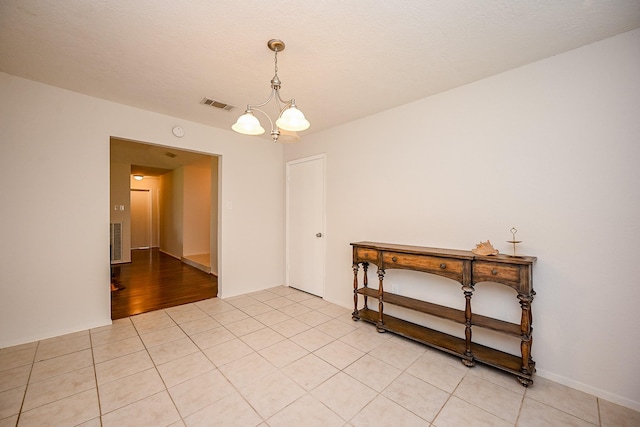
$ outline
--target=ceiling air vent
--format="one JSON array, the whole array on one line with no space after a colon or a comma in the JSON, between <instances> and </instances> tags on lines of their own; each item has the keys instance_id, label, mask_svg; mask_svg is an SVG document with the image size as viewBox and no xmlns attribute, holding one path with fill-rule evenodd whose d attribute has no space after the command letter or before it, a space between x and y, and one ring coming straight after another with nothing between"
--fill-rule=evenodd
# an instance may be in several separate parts
<instances>
[{"instance_id":1,"label":"ceiling air vent","mask_svg":"<svg viewBox=\"0 0 640 427\"><path fill-rule=\"evenodd\" d=\"M225 110L225 111L229 111L236 107L233 106L225 103L224 103L206 97L202 99L201 104Z\"/></svg>"}]
</instances>

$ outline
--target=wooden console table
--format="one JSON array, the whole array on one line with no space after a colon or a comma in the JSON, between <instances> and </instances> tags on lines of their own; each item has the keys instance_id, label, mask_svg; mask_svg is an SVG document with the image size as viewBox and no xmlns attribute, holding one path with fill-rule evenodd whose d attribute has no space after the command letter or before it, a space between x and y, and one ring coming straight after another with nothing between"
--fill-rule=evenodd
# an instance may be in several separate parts
<instances>
[{"instance_id":1,"label":"wooden console table","mask_svg":"<svg viewBox=\"0 0 640 427\"><path fill-rule=\"evenodd\" d=\"M468 251L442 249L370 242L353 243L354 303L353 320L361 319L375 324L379 332L389 331L460 357L465 365L470 367L479 362L515 374L523 386L532 385L535 363L531 357L532 335L532 319L531 304L535 295L532 283L532 267L537 258L528 256L516 257L504 255L480 256ZM464 311L384 291L384 276L387 269L405 269L423 272L445 277L460 283L466 302ZM471 302L475 284L481 282L494 282L515 289L521 308L521 322L517 324L472 313ZM461 338L385 314L384 304L391 304L424 313L465 325L465 337ZM486 328L520 339L521 354L517 356L472 342L472 327ZM370 262L378 266L378 289L368 287L367 270ZM376 298L378 302L378 312L368 308L368 298ZM359 288L358 275L360 263L364 269L363 286ZM364 308L358 309L358 294L364 297Z\"/></svg>"}]
</instances>

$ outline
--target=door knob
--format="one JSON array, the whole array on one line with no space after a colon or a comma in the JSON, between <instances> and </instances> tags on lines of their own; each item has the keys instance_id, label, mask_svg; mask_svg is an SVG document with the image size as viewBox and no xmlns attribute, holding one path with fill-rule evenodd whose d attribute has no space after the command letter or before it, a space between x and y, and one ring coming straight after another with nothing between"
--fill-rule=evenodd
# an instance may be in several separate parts
<instances>
[{"instance_id":1,"label":"door knob","mask_svg":"<svg viewBox=\"0 0 640 427\"><path fill-rule=\"evenodd\" d=\"M322 233L318 232L320 233L316 233L316 237L320 238L321 236L322 238Z\"/></svg>"}]
</instances>

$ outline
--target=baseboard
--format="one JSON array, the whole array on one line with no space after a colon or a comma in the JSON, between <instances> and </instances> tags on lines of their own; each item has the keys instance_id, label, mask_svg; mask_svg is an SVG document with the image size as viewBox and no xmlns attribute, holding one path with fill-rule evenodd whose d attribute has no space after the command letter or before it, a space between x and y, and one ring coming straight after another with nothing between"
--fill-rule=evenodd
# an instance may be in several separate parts
<instances>
[{"instance_id":1,"label":"baseboard","mask_svg":"<svg viewBox=\"0 0 640 427\"><path fill-rule=\"evenodd\" d=\"M536 369L536 375L555 382L592 395L602 399L631 409L636 411L640 411L640 402L635 401L588 385L541 369Z\"/></svg>"}]
</instances>

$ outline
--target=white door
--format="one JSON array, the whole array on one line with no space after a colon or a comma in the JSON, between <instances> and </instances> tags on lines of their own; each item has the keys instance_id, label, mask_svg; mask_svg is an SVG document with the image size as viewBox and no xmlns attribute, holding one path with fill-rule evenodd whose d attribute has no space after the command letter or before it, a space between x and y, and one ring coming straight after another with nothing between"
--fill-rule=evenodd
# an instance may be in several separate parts
<instances>
[{"instance_id":1,"label":"white door","mask_svg":"<svg viewBox=\"0 0 640 427\"><path fill-rule=\"evenodd\" d=\"M134 249L151 248L151 195L149 190L131 190L131 214L130 218L131 236L131 248Z\"/></svg>"},{"instance_id":2,"label":"white door","mask_svg":"<svg viewBox=\"0 0 640 427\"><path fill-rule=\"evenodd\" d=\"M325 215L325 183L324 172L325 156L321 155L288 162L286 163L287 184L287 285L321 297L324 293L325 241L324 231Z\"/></svg>"}]
</instances>

